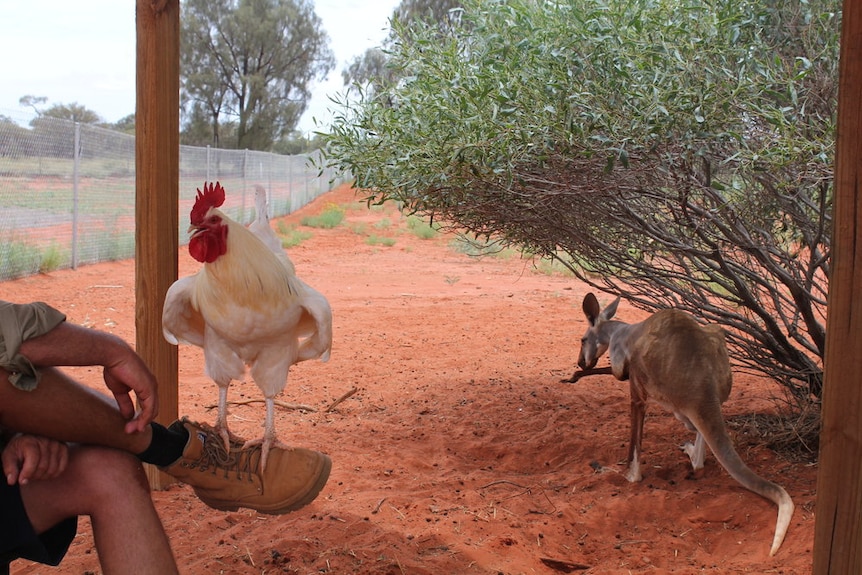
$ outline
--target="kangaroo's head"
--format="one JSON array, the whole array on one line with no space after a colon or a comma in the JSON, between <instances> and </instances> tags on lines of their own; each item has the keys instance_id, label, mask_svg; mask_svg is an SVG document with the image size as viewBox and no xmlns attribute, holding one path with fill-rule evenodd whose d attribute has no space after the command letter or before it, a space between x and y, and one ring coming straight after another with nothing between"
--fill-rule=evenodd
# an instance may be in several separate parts
<instances>
[{"instance_id":1,"label":"kangaroo's head","mask_svg":"<svg viewBox=\"0 0 862 575\"><path fill-rule=\"evenodd\" d=\"M577 363L581 369L590 369L594 367L601 356L608 351L610 334L607 330L603 329L606 324L614 315L620 301L619 296L603 310L601 310L597 299L593 293L589 293L584 297L582 308L589 324L588 328L581 340L581 346Z\"/></svg>"}]
</instances>

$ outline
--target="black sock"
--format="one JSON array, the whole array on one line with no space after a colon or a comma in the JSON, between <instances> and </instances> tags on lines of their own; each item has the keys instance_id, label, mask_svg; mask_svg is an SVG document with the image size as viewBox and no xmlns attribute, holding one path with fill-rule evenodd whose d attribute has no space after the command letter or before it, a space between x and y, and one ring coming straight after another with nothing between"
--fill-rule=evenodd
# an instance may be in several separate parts
<instances>
[{"instance_id":1,"label":"black sock","mask_svg":"<svg viewBox=\"0 0 862 575\"><path fill-rule=\"evenodd\" d=\"M184 427L177 427L167 428L153 421L150 425L152 429L152 441L146 450L137 456L141 461L155 465L164 467L173 463L181 457L188 441L188 434Z\"/></svg>"}]
</instances>

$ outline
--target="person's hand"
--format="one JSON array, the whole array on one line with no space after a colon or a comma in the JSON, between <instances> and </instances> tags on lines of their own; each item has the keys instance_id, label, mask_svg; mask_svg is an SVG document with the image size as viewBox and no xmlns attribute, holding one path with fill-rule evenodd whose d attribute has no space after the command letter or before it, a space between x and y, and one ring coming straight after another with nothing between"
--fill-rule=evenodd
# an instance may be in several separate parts
<instances>
[{"instance_id":1,"label":"person's hand","mask_svg":"<svg viewBox=\"0 0 862 575\"><path fill-rule=\"evenodd\" d=\"M64 443L38 436L17 434L10 441L0 456L2 463L4 474L9 485L19 484L24 486L32 480L38 480L49 479L57 476L65 470L68 463L68 446Z\"/></svg>"},{"instance_id":2,"label":"person's hand","mask_svg":"<svg viewBox=\"0 0 862 575\"><path fill-rule=\"evenodd\" d=\"M131 348L126 348L127 352L123 354L115 362L105 365L103 375L106 385L113 395L121 413L128 421L125 427L127 433L142 432L155 418L158 413L158 397L157 382L155 377L142 360ZM140 411L136 413L135 405L129 393L134 392L139 405Z\"/></svg>"}]
</instances>

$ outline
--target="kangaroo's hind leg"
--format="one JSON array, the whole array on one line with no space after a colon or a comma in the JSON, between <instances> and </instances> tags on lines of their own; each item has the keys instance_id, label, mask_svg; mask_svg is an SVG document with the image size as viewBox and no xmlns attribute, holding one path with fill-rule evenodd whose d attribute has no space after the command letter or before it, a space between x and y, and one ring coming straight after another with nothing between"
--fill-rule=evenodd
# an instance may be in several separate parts
<instances>
[{"instance_id":1,"label":"kangaroo's hind leg","mask_svg":"<svg viewBox=\"0 0 862 575\"><path fill-rule=\"evenodd\" d=\"M687 442L680 447L690 458L693 469L696 471L703 468L705 457L705 449L706 443L703 435L686 416L678 412L673 413L685 426L688 430L696 433L695 443Z\"/></svg>"},{"instance_id":2,"label":"kangaroo's hind leg","mask_svg":"<svg viewBox=\"0 0 862 575\"><path fill-rule=\"evenodd\" d=\"M682 447L683 451L689 456L693 469L696 471L703 468L705 456L705 441L703 435L698 431L694 443L686 442Z\"/></svg>"}]
</instances>

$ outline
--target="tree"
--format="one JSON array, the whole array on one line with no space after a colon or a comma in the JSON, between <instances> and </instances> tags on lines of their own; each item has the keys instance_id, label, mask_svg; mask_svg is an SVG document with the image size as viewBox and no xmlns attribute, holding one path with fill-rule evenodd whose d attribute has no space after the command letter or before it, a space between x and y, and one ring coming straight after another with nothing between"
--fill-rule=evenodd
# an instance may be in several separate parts
<instances>
[{"instance_id":1,"label":"tree","mask_svg":"<svg viewBox=\"0 0 862 575\"><path fill-rule=\"evenodd\" d=\"M382 46L369 48L361 55L356 57L341 73L345 86L355 85L362 91L373 91L395 84L400 79L387 64L389 59L387 53L392 50L398 38L394 28L384 41ZM392 13L391 21L404 23L423 22L435 28L442 34L449 34L460 22L460 0L402 0Z\"/></svg>"},{"instance_id":2,"label":"tree","mask_svg":"<svg viewBox=\"0 0 862 575\"><path fill-rule=\"evenodd\" d=\"M19 100L19 104L27 107L31 107L37 115L37 119L44 117L70 121L85 124L103 124L104 120L95 112L76 102L69 104L55 104L43 110L38 107L47 104L48 97L38 97L31 95L24 95Z\"/></svg>"},{"instance_id":3,"label":"tree","mask_svg":"<svg viewBox=\"0 0 862 575\"><path fill-rule=\"evenodd\" d=\"M44 96L38 97L31 95L26 95L19 98L19 105L32 108L37 115L37 116L42 114L42 111L37 107L46 103L48 99Z\"/></svg>"},{"instance_id":4,"label":"tree","mask_svg":"<svg viewBox=\"0 0 862 575\"><path fill-rule=\"evenodd\" d=\"M320 134L313 134L308 137L300 131L294 131L286 137L274 143L272 151L274 153L284 155L297 155L306 154L321 149L325 142Z\"/></svg>"},{"instance_id":5,"label":"tree","mask_svg":"<svg viewBox=\"0 0 862 575\"><path fill-rule=\"evenodd\" d=\"M122 118L116 122L113 126L114 130L133 135L135 135L135 114L133 113Z\"/></svg>"},{"instance_id":6,"label":"tree","mask_svg":"<svg viewBox=\"0 0 862 575\"><path fill-rule=\"evenodd\" d=\"M98 125L104 123L104 120L95 112L75 102L68 104L55 104L42 112L40 117L72 121L76 123Z\"/></svg>"},{"instance_id":7,"label":"tree","mask_svg":"<svg viewBox=\"0 0 862 575\"><path fill-rule=\"evenodd\" d=\"M230 147L265 150L294 129L310 98L309 83L317 77L323 78L335 65L325 32L310 0L185 0L183 5L181 66L183 101L187 116L197 119L209 117L213 146L222 146L219 129L226 119L237 121L236 141Z\"/></svg>"},{"instance_id":8,"label":"tree","mask_svg":"<svg viewBox=\"0 0 862 575\"><path fill-rule=\"evenodd\" d=\"M404 80L355 104L333 124L326 151L331 164L355 174L357 187L370 190L370 201L398 200L410 211L426 214L473 235L563 261L577 277L598 289L617 294L647 311L674 306L726 327L736 366L768 374L802 400L821 393L831 225L832 177L840 5L837 0L711 1L679 0L675 2L572 0L550 3L515 0L489 3L465 1L464 26L444 39L422 25L402 28L390 64Z\"/></svg>"},{"instance_id":9,"label":"tree","mask_svg":"<svg viewBox=\"0 0 862 575\"><path fill-rule=\"evenodd\" d=\"M232 149L236 148L237 138L237 125L236 118L232 116L223 117L217 112L215 117L210 114L202 103L194 103L181 117L181 143L185 145ZM221 120L215 120L217 116Z\"/></svg>"},{"instance_id":10,"label":"tree","mask_svg":"<svg viewBox=\"0 0 862 575\"><path fill-rule=\"evenodd\" d=\"M32 142L40 141L44 143L36 153L59 157L72 158L76 152L74 142L75 124L87 125L110 128L110 124L106 123L97 113L77 103L65 104L55 104L43 110L39 108L48 102L47 97L36 97L29 94L18 99L21 106L30 106L37 115L30 121L30 125L33 129L30 138Z\"/></svg>"},{"instance_id":11,"label":"tree","mask_svg":"<svg viewBox=\"0 0 862 575\"><path fill-rule=\"evenodd\" d=\"M0 115L0 157L7 157L14 158L31 155L34 148L31 131L18 125L15 121L4 115Z\"/></svg>"}]
</instances>

